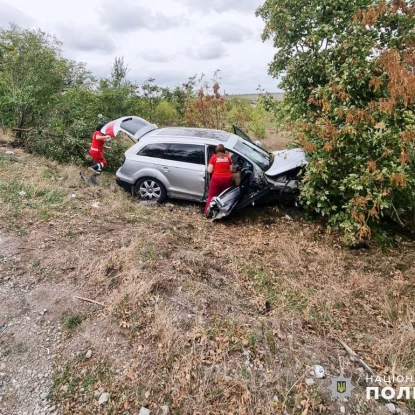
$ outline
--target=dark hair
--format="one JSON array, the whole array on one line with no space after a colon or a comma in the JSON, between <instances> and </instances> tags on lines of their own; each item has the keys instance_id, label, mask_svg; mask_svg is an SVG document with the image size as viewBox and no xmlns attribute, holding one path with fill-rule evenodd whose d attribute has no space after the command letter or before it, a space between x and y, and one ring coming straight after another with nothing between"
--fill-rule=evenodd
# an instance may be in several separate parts
<instances>
[{"instance_id":1,"label":"dark hair","mask_svg":"<svg viewBox=\"0 0 415 415\"><path fill-rule=\"evenodd\" d=\"M225 153L225 148L223 144L220 144L216 146L215 152L217 153L221 152L219 153Z\"/></svg>"},{"instance_id":2,"label":"dark hair","mask_svg":"<svg viewBox=\"0 0 415 415\"><path fill-rule=\"evenodd\" d=\"M97 124L96 131L101 131L101 129L107 124L103 123L98 125Z\"/></svg>"}]
</instances>

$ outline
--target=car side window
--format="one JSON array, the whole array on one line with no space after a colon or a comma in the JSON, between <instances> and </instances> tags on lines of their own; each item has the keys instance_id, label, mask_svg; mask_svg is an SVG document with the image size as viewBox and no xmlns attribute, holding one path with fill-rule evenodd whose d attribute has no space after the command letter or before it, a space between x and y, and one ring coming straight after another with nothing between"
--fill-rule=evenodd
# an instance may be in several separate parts
<instances>
[{"instance_id":1,"label":"car side window","mask_svg":"<svg viewBox=\"0 0 415 415\"><path fill-rule=\"evenodd\" d=\"M205 165L205 149L203 145L183 144L170 144L167 154L166 158L170 160L195 164Z\"/></svg>"},{"instance_id":2,"label":"car side window","mask_svg":"<svg viewBox=\"0 0 415 415\"><path fill-rule=\"evenodd\" d=\"M137 154L137 155L155 158L159 158L163 159L167 157L166 156L168 144L154 143L156 144L150 144L141 149Z\"/></svg>"}]
</instances>

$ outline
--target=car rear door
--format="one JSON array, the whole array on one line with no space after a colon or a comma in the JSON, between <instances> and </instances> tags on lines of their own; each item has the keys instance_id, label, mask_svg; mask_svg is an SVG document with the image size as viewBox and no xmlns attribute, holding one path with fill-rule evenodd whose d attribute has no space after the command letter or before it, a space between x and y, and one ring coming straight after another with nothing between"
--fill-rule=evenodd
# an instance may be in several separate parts
<instances>
[{"instance_id":1,"label":"car rear door","mask_svg":"<svg viewBox=\"0 0 415 415\"><path fill-rule=\"evenodd\" d=\"M122 132L126 134L133 142L137 142L140 138L149 132L154 130L158 128L157 125L149 123L149 122L139 117L135 116L125 116L112 121L106 124L100 131L111 136L116 136L118 132Z\"/></svg>"},{"instance_id":2,"label":"car rear door","mask_svg":"<svg viewBox=\"0 0 415 415\"><path fill-rule=\"evenodd\" d=\"M136 154L129 154L127 161L123 165L121 169L122 174L128 177L131 177L134 183L138 179L145 176L155 177L159 171L159 165L162 163L168 148L168 144L160 143L150 143L141 148Z\"/></svg>"},{"instance_id":3,"label":"car rear door","mask_svg":"<svg viewBox=\"0 0 415 415\"><path fill-rule=\"evenodd\" d=\"M168 147L166 154L159 167L160 171L166 178L169 183L169 188L168 190L170 197L175 197L198 201L202 201L205 193L205 178L206 174L205 157L205 146L203 145L176 143L171 143Z\"/></svg>"}]
</instances>

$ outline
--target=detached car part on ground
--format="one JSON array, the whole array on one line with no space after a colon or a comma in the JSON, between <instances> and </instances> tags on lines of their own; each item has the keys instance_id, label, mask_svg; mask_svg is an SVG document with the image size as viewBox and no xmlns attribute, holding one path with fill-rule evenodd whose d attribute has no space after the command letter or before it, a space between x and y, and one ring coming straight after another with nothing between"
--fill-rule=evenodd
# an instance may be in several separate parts
<instances>
[{"instance_id":1,"label":"detached car part on ground","mask_svg":"<svg viewBox=\"0 0 415 415\"><path fill-rule=\"evenodd\" d=\"M138 117L131 116L121 118L110 123L102 129L102 133L108 133L107 127L115 134L120 131L128 135L135 144L125 152L125 162L116 173L117 184L142 198L162 202L168 197L199 202L206 202L209 186L210 177L207 171L208 162L216 146L222 144L241 168L241 182L239 186L231 187L212 200L208 214L216 220L228 216L234 211L256 203L283 199L296 200L303 168L307 163L306 154L300 149L277 151L270 153L260 147L260 143L255 143L241 130L234 126L234 133L210 129L176 127L160 128Z\"/></svg>"}]
</instances>

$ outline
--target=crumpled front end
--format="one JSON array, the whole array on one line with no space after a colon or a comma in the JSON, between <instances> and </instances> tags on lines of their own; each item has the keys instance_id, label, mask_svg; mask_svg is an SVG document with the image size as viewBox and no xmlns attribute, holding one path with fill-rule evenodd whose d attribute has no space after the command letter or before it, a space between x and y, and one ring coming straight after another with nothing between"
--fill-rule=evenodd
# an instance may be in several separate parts
<instances>
[{"instance_id":1,"label":"crumpled front end","mask_svg":"<svg viewBox=\"0 0 415 415\"><path fill-rule=\"evenodd\" d=\"M299 186L304 168L307 163L306 153L300 149L275 151L272 165L260 178L259 176L253 177L252 171L245 171L239 187L231 187L218 196L213 198L208 210L208 217L218 220L228 216L234 211L242 209L248 206L253 206L259 201L268 203L274 201L279 201L293 203L295 204L299 195Z\"/></svg>"}]
</instances>

